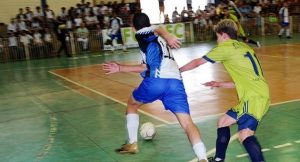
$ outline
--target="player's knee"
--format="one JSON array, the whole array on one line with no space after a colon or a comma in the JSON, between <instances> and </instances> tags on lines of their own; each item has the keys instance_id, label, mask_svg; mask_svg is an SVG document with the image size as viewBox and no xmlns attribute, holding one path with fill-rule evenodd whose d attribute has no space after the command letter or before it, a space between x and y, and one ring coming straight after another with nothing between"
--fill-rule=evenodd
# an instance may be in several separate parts
<instances>
[{"instance_id":1,"label":"player's knee","mask_svg":"<svg viewBox=\"0 0 300 162\"><path fill-rule=\"evenodd\" d=\"M224 117L223 117L219 119L217 125L218 129L219 128L230 126L230 124L228 124L227 119Z\"/></svg>"},{"instance_id":2,"label":"player's knee","mask_svg":"<svg viewBox=\"0 0 300 162\"><path fill-rule=\"evenodd\" d=\"M247 138L254 135L254 131L251 130L247 128L247 129L240 130L238 134L239 134L239 140L241 143Z\"/></svg>"}]
</instances>

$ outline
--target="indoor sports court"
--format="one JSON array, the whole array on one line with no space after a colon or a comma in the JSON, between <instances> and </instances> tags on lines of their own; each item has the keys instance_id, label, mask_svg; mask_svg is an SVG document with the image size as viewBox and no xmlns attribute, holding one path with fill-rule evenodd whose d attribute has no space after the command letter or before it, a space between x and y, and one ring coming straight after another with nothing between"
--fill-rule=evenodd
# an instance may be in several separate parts
<instances>
[{"instance_id":1,"label":"indoor sports court","mask_svg":"<svg viewBox=\"0 0 300 162\"><path fill-rule=\"evenodd\" d=\"M133 90L139 83L141 79L138 74L128 73L105 75L102 70L100 63L113 60L128 63L138 62L139 55L138 50L131 50L127 53L121 52L107 55L93 54L86 57L60 58L15 62L1 64L1 125L1 161L78 161L109 162L173 161L190 161L194 159L194 155L183 131L172 114L164 110L160 102L147 105L140 110L141 123L151 121L157 126L157 134L153 141L139 141L140 153L133 155L121 155L114 152L115 148L125 142L125 120L124 113L127 99ZM269 161L280 161L297 162L299 158L300 143L298 122L300 92L297 88L300 84L298 77L300 73L299 69L300 59L298 49L300 48L299 39L295 35L295 39L288 41L278 40L275 37L262 39L264 45L259 49L255 49L270 86L272 98L272 107L257 130L257 137L261 141L265 157ZM229 79L222 66L205 65L205 66L183 74L184 81L191 109L191 115L202 133L203 139L207 147L209 155L213 155L216 135L216 124L217 118L236 102L235 90L211 89L205 87L200 84L212 80L225 80ZM200 57L213 47L213 43L198 43L185 45L181 49L173 51L180 66L193 58ZM228 161L248 162L247 155L237 139L237 135L233 133L227 155ZM235 132L237 128L233 128L231 132Z\"/></svg>"},{"instance_id":2,"label":"indoor sports court","mask_svg":"<svg viewBox=\"0 0 300 162\"><path fill-rule=\"evenodd\" d=\"M55 52L48 55L48 46L42 46L25 47L20 57L18 52L16 59L9 56L10 52L7 42L3 44L4 51L0 51L0 162L172 162L193 162L197 161L186 135L173 114L165 110L161 102L157 101L144 106L139 110L140 118L140 125L146 122L151 122L155 125L157 133L153 140L148 141L143 140L139 134L139 154L118 154L114 150L126 142L125 115L126 103L134 88L138 86L142 79L138 73L119 73L107 75L102 69L101 64L112 61L127 64L140 64L140 51L136 48L128 48L126 53L121 50L104 50L105 46L98 38L96 34L91 32L89 47L90 51L82 51L79 43L70 43L68 47L73 53L72 57L59 56ZM266 162L299 162L300 156L300 117L300 37L299 16L293 22L294 28L291 39L280 38L274 33L269 34L271 29L259 27L259 33L251 36L260 42L261 48L252 45L259 60L266 79L270 86L271 100L271 108L260 124L257 130L256 136L260 142ZM208 156L214 156L216 150L215 146L217 131L217 119L238 102L235 89L208 88L201 84L211 81L229 81L230 78L222 64L208 64L182 74L184 85L187 93L192 119L200 130L203 141L206 146ZM204 31L188 22L184 22L183 36L185 40L180 49L172 50L179 67L196 58L202 57L214 47L216 43L212 30ZM248 154L238 140L237 127L233 126L231 130L231 137L226 155L226 162L250 162ZM54 49L58 49L59 43L54 42ZM44 52L40 56L39 50Z\"/></svg>"}]
</instances>

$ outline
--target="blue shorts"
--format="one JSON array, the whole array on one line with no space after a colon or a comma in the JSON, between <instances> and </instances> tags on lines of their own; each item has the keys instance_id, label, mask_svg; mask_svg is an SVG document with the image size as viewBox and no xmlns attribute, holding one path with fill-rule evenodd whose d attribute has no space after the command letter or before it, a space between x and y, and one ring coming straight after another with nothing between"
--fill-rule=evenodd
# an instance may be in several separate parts
<instances>
[{"instance_id":1,"label":"blue shorts","mask_svg":"<svg viewBox=\"0 0 300 162\"><path fill-rule=\"evenodd\" d=\"M121 30L119 30L116 34L112 34L111 37L111 38L113 41L116 37L118 41L119 39L121 42L122 38Z\"/></svg>"},{"instance_id":2,"label":"blue shorts","mask_svg":"<svg viewBox=\"0 0 300 162\"><path fill-rule=\"evenodd\" d=\"M232 111L234 110L228 110L226 114L235 119L237 122L238 127L238 131L248 128L252 130L252 131L256 131L258 125L258 121L252 116L248 114L244 114L238 118L237 119L237 114L239 113Z\"/></svg>"},{"instance_id":3,"label":"blue shorts","mask_svg":"<svg viewBox=\"0 0 300 162\"><path fill-rule=\"evenodd\" d=\"M289 25L289 23L287 22L281 22L281 26L284 27L288 27Z\"/></svg>"},{"instance_id":4,"label":"blue shorts","mask_svg":"<svg viewBox=\"0 0 300 162\"><path fill-rule=\"evenodd\" d=\"M139 87L134 90L133 92L133 96L136 101L143 103L150 103L156 100L161 100L166 110L170 110L173 113L181 113L190 114L189 107L187 99L187 97L184 86L182 81L177 79L173 79L151 78L145 78L139 86Z\"/></svg>"}]
</instances>

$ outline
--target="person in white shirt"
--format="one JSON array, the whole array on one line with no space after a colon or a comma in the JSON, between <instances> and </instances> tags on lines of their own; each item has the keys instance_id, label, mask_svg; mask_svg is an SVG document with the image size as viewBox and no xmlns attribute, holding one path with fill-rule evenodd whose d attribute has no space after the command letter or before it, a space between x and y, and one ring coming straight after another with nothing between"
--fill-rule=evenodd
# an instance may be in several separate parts
<instances>
[{"instance_id":1,"label":"person in white shirt","mask_svg":"<svg viewBox=\"0 0 300 162\"><path fill-rule=\"evenodd\" d=\"M80 27L78 28L76 33L77 35L77 41L82 44L82 48L84 52L85 51L88 49L88 38L89 32L87 28L86 28L84 23L81 23Z\"/></svg>"},{"instance_id":2,"label":"person in white shirt","mask_svg":"<svg viewBox=\"0 0 300 162\"><path fill-rule=\"evenodd\" d=\"M38 29L36 28L37 29L33 29L35 30L33 36L33 38L34 44L38 45L42 45L43 44L42 37L42 36Z\"/></svg>"},{"instance_id":3,"label":"person in white shirt","mask_svg":"<svg viewBox=\"0 0 300 162\"><path fill-rule=\"evenodd\" d=\"M9 23L7 27L7 32L16 32L17 30L17 25L15 21L15 19L11 19L10 25Z\"/></svg>"},{"instance_id":4,"label":"person in white shirt","mask_svg":"<svg viewBox=\"0 0 300 162\"><path fill-rule=\"evenodd\" d=\"M289 39L291 38L290 34L289 23L289 18L288 3L286 2L284 2L282 7L281 8L279 12L279 16L281 21L281 28L278 34L278 37L281 38L283 33L286 32L286 38Z\"/></svg>"},{"instance_id":5,"label":"person in white shirt","mask_svg":"<svg viewBox=\"0 0 300 162\"><path fill-rule=\"evenodd\" d=\"M23 20L19 19L17 21L17 30L19 31L23 31L23 30L27 31L27 27L25 22Z\"/></svg>"},{"instance_id":6,"label":"person in white shirt","mask_svg":"<svg viewBox=\"0 0 300 162\"><path fill-rule=\"evenodd\" d=\"M75 20L74 18L75 25L77 28L80 27L80 26L83 21L80 14L77 13L76 16Z\"/></svg>"},{"instance_id":7,"label":"person in white shirt","mask_svg":"<svg viewBox=\"0 0 300 162\"><path fill-rule=\"evenodd\" d=\"M25 16L26 14L26 20L28 21L32 21L33 16L33 12L31 11L30 7L26 7L26 11Z\"/></svg>"},{"instance_id":8,"label":"person in white shirt","mask_svg":"<svg viewBox=\"0 0 300 162\"><path fill-rule=\"evenodd\" d=\"M17 38L14 33L10 32L12 33L9 33L8 41L9 51L9 58L13 60L20 58L20 53L19 53L20 51L18 47L18 43Z\"/></svg>"},{"instance_id":9,"label":"person in white shirt","mask_svg":"<svg viewBox=\"0 0 300 162\"><path fill-rule=\"evenodd\" d=\"M20 41L25 47L28 46L33 38L30 34L26 33L26 31L22 31L20 35Z\"/></svg>"}]
</instances>

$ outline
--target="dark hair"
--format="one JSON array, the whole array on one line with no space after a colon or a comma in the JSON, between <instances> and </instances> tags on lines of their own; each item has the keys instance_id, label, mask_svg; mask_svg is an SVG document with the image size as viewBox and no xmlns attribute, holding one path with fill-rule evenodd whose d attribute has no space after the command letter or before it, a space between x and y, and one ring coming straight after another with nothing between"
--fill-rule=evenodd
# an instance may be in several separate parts
<instances>
[{"instance_id":1,"label":"dark hair","mask_svg":"<svg viewBox=\"0 0 300 162\"><path fill-rule=\"evenodd\" d=\"M136 30L139 30L145 27L147 27L151 26L149 18L145 13L136 13L135 15L134 13L133 20L133 25Z\"/></svg>"},{"instance_id":2,"label":"dark hair","mask_svg":"<svg viewBox=\"0 0 300 162\"><path fill-rule=\"evenodd\" d=\"M225 33L232 39L237 39L238 28L235 22L229 19L223 19L225 20L221 20L215 27L215 32L218 33Z\"/></svg>"}]
</instances>

